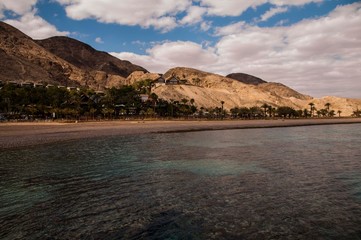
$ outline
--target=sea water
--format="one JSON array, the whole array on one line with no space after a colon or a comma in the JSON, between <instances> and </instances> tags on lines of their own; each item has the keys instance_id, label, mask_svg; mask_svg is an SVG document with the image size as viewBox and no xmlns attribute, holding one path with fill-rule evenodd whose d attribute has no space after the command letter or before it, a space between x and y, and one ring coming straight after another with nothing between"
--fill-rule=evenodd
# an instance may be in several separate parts
<instances>
[{"instance_id":1,"label":"sea water","mask_svg":"<svg viewBox=\"0 0 361 240\"><path fill-rule=\"evenodd\" d=\"M134 135L78 140L18 149L3 150L0 155L0 239L361 239L361 124L337 125L260 129L227 130L183 133Z\"/></svg>"}]
</instances>

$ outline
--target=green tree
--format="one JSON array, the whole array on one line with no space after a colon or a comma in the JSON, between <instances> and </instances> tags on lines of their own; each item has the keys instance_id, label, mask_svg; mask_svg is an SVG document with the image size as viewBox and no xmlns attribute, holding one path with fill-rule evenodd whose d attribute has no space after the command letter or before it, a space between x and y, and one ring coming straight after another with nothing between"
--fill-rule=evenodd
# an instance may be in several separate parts
<instances>
[{"instance_id":1,"label":"green tree","mask_svg":"<svg viewBox=\"0 0 361 240\"><path fill-rule=\"evenodd\" d=\"M233 107L235 108L230 109L230 111L232 118L237 118L239 115L239 108L237 107Z\"/></svg>"},{"instance_id":2,"label":"green tree","mask_svg":"<svg viewBox=\"0 0 361 240\"><path fill-rule=\"evenodd\" d=\"M324 106L326 107L328 113L330 110L330 108L331 104L327 102Z\"/></svg>"},{"instance_id":3,"label":"green tree","mask_svg":"<svg viewBox=\"0 0 361 240\"><path fill-rule=\"evenodd\" d=\"M222 121L224 117L224 103L226 102L222 101L221 102L221 117Z\"/></svg>"},{"instance_id":4,"label":"green tree","mask_svg":"<svg viewBox=\"0 0 361 240\"><path fill-rule=\"evenodd\" d=\"M284 106L283 107L279 107L277 110L278 117L279 116L284 118L288 118L295 117L297 116L297 114L296 110L290 107Z\"/></svg>"},{"instance_id":5,"label":"green tree","mask_svg":"<svg viewBox=\"0 0 361 240\"><path fill-rule=\"evenodd\" d=\"M315 104L311 102L312 103L307 104L310 106L310 111L311 117L313 117L315 108L314 109Z\"/></svg>"},{"instance_id":6,"label":"green tree","mask_svg":"<svg viewBox=\"0 0 361 240\"><path fill-rule=\"evenodd\" d=\"M310 112L306 109L304 109L303 112L302 116L303 115L306 119L309 115L310 117ZM311 106L311 108L312 108L312 107Z\"/></svg>"},{"instance_id":7,"label":"green tree","mask_svg":"<svg viewBox=\"0 0 361 240\"><path fill-rule=\"evenodd\" d=\"M269 107L269 105L265 103L260 107L264 109L264 116L266 119L267 115L267 111Z\"/></svg>"},{"instance_id":8,"label":"green tree","mask_svg":"<svg viewBox=\"0 0 361 240\"><path fill-rule=\"evenodd\" d=\"M337 113L340 118L341 116L342 111L340 110L338 110Z\"/></svg>"}]
</instances>

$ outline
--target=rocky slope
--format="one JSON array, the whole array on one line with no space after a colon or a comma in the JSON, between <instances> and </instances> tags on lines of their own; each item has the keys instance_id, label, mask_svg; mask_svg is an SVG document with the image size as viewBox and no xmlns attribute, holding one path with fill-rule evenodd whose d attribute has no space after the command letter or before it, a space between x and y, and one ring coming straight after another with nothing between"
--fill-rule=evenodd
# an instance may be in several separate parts
<instances>
[{"instance_id":1,"label":"rocky slope","mask_svg":"<svg viewBox=\"0 0 361 240\"><path fill-rule=\"evenodd\" d=\"M187 80L188 84L184 85L168 86L160 86L154 89L154 92L163 98L170 100L170 99L179 100L183 98L189 99L193 98L197 106L206 108L220 106L221 101L225 101L224 108L229 109L238 106L242 106L249 107L266 103L276 106L289 106L297 108L301 107L299 103L293 101L289 98L280 95L275 92L267 91L260 87L253 85L243 83L239 81L215 74L213 74L189 68L172 68L164 74L165 79L171 76L176 76L177 78ZM303 95L299 94L295 97L303 97Z\"/></svg>"},{"instance_id":2,"label":"rocky slope","mask_svg":"<svg viewBox=\"0 0 361 240\"><path fill-rule=\"evenodd\" d=\"M0 80L5 81L13 81L22 82L29 81L64 85L69 86L88 86L97 89L124 84L125 79L132 71L139 70L146 71L144 68L134 65L127 61L122 61L117 59L106 53L98 52L87 45L74 40L62 37L58 39L52 40L35 41L15 28L5 23L0 22ZM58 51L54 51L59 47L65 53L62 56ZM51 48L51 42L55 44ZM55 50L52 52L47 48ZM70 54L69 58L64 56Z\"/></svg>"},{"instance_id":3,"label":"rocky slope","mask_svg":"<svg viewBox=\"0 0 361 240\"><path fill-rule=\"evenodd\" d=\"M331 103L331 109L337 111L342 111L341 116L350 116L361 104L361 100L357 99L352 99L332 97L327 97L318 99L302 94L279 83L264 83L256 85L247 84L220 75L208 73L194 69L188 68L172 68L164 74L165 79L172 76L187 80L188 84L184 85L177 85L173 86L169 85L156 87L152 90L160 97L169 100L181 100L183 97L189 100L193 98L197 106L206 108L217 107L221 107L221 101L224 101L224 108L229 110L234 107L245 107L260 106L265 103L274 106L272 107L287 106L297 109L310 109L309 103L314 103L317 109L325 108L325 103Z\"/></svg>"}]
</instances>

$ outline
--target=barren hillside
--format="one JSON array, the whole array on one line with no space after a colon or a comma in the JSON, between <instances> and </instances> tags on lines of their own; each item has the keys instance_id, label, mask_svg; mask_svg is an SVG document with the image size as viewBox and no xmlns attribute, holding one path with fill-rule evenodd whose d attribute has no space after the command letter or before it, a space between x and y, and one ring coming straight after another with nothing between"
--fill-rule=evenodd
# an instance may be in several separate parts
<instances>
[{"instance_id":1,"label":"barren hillside","mask_svg":"<svg viewBox=\"0 0 361 240\"><path fill-rule=\"evenodd\" d=\"M245 107L260 106L265 103L274 106L272 107L287 106L297 109L310 109L309 103L314 103L317 109L325 108L325 103L330 103L332 108L336 113L338 110L342 111L341 116L350 116L361 104L361 100L357 99L351 99L332 97L327 97L319 99L313 98L307 95L302 94L280 83L264 83L256 85L242 83L242 82L215 74L208 73L194 69L188 68L181 68L177 68L171 69L164 74L165 79L171 76L176 76L177 78L187 80L188 84L184 85L167 85L154 88L153 91L162 98L169 100L194 99L197 106L206 108L217 107L221 107L221 101L224 101L224 107L229 110L234 107Z\"/></svg>"}]
</instances>

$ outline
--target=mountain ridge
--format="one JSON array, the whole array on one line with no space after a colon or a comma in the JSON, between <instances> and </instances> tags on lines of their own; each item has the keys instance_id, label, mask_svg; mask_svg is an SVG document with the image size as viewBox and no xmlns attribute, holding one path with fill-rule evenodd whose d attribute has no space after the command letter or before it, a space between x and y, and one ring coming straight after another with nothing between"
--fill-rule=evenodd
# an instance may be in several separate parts
<instances>
[{"instance_id":1,"label":"mountain ridge","mask_svg":"<svg viewBox=\"0 0 361 240\"><path fill-rule=\"evenodd\" d=\"M105 52L99 51L95 49L89 45L72 38L60 36L55 36L57 37L53 37L41 40L36 40L34 41L47 50L55 55L80 68L85 69L89 71L103 71L109 74L121 76L125 78L129 76L133 71L139 71L148 72L147 70L139 66L132 64L128 61L119 59Z\"/></svg>"},{"instance_id":2,"label":"mountain ridge","mask_svg":"<svg viewBox=\"0 0 361 240\"><path fill-rule=\"evenodd\" d=\"M77 42L79 50L87 48L92 52L94 59L99 58L99 54L104 59L108 58L108 68L101 68L95 65L95 69L88 66L77 64L68 61L57 51L49 52L47 43L53 40L34 40L14 27L3 22L0 22L0 63L1 79L5 81L12 81L23 82L29 81L39 83L43 83L58 84L68 86L87 86L98 90L107 87L118 86L122 85L125 79L132 71L139 70L147 71L146 69L132 64L128 61L122 61L104 52L100 52L92 48L88 45L77 40L64 37L54 37L57 39L66 39L67 42ZM54 42L54 47L64 50L66 46L60 48L61 44ZM118 71L118 75L113 73Z\"/></svg>"},{"instance_id":3,"label":"mountain ridge","mask_svg":"<svg viewBox=\"0 0 361 240\"><path fill-rule=\"evenodd\" d=\"M98 51L88 45L77 40L66 37L54 37L42 40L34 40L15 28L0 21L0 80L5 82L14 81L19 83L29 81L39 83L45 83L69 86L84 86L97 90L129 84L133 84L138 81L147 80L155 81L159 78L169 79L175 77L179 83L175 85L160 84L151 90L160 97L169 100L194 99L196 107L219 107L224 101L224 108L229 110L234 107L243 107L259 106L266 104L276 107L287 106L297 109L309 109L309 102L314 103L316 108L323 108L326 103L330 103L334 109L342 111L344 115L349 115L361 106L361 99L355 99L331 97L315 98L298 92L280 83L267 82L257 77L243 73L235 73L224 76L192 68L180 67L171 68L163 74L149 73L145 68L133 64L125 60L120 60L104 52Z\"/></svg>"}]
</instances>

